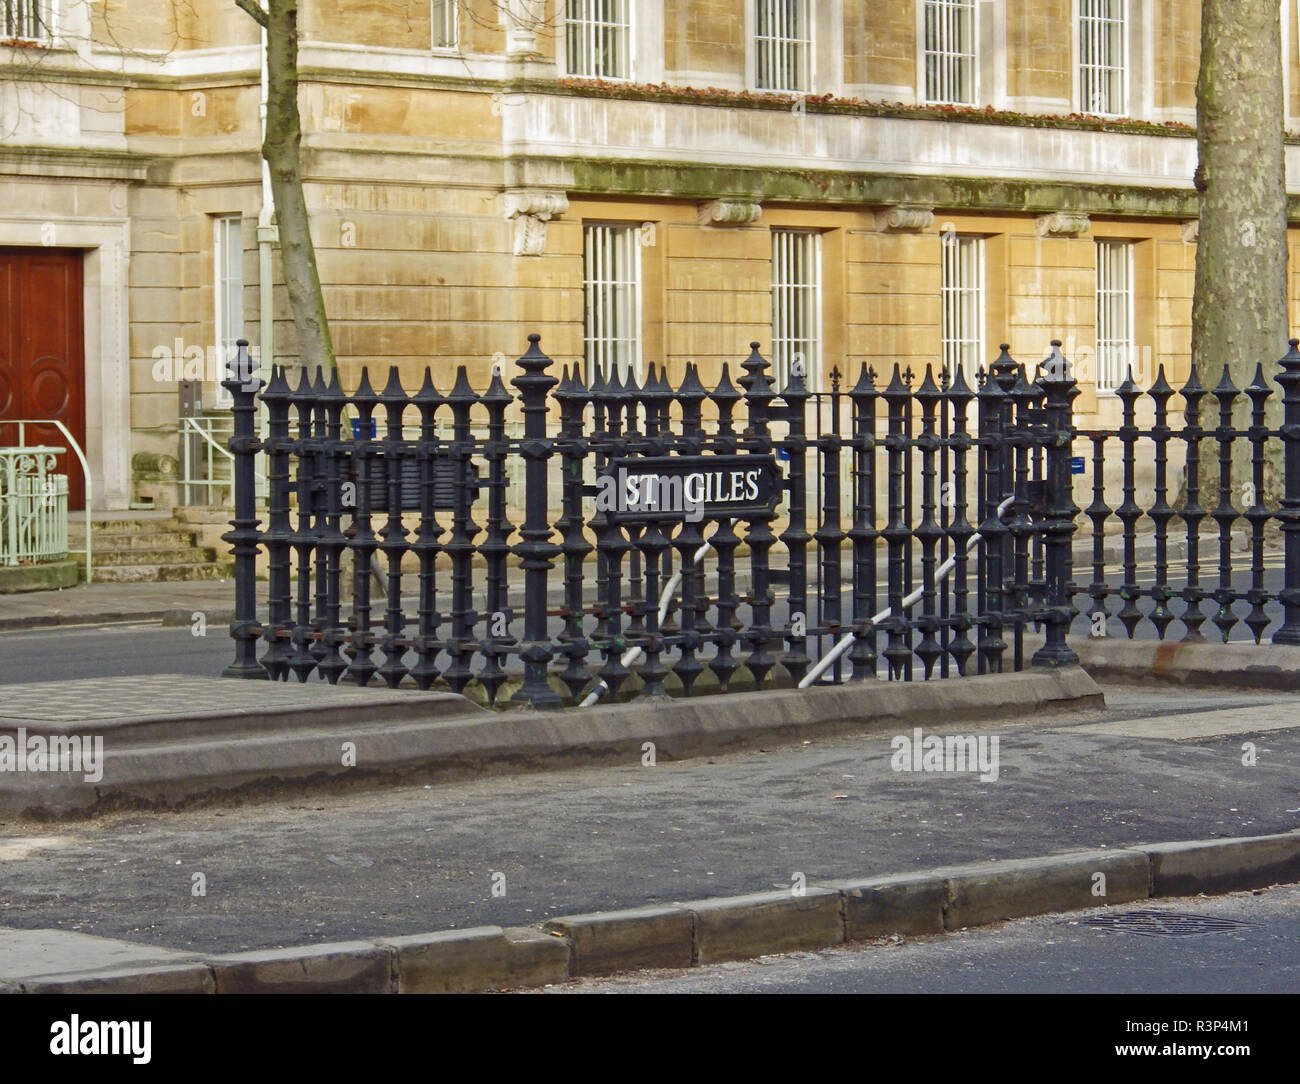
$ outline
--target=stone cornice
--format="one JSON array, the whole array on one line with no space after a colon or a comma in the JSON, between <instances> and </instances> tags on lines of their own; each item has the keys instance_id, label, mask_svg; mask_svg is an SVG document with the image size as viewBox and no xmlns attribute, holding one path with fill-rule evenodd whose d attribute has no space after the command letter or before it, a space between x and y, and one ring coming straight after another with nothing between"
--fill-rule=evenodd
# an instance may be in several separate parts
<instances>
[{"instance_id":1,"label":"stone cornice","mask_svg":"<svg viewBox=\"0 0 1300 1084\"><path fill-rule=\"evenodd\" d=\"M8 145L0 148L0 175L100 179L143 182L148 179L150 166L154 160L151 156L103 150L41 146L18 146Z\"/></svg>"},{"instance_id":2,"label":"stone cornice","mask_svg":"<svg viewBox=\"0 0 1300 1084\"><path fill-rule=\"evenodd\" d=\"M853 173L775 167L761 168L721 166L699 163L567 158L573 179L569 192L608 195L676 197L689 200L718 199L755 202L874 207L905 205L925 208L962 209L1042 215L1063 211L1077 214L1187 219L1197 213L1197 194L1191 189L1090 184L981 177L921 176L898 173ZM1300 198L1292 197L1293 213L1300 218Z\"/></svg>"}]
</instances>

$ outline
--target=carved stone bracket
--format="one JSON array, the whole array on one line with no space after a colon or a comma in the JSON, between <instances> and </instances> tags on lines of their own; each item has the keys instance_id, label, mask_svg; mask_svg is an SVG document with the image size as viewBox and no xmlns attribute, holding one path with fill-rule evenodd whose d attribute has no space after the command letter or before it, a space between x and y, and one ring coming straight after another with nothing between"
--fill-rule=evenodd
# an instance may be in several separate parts
<instances>
[{"instance_id":1,"label":"carved stone bracket","mask_svg":"<svg viewBox=\"0 0 1300 1084\"><path fill-rule=\"evenodd\" d=\"M880 211L875 216L877 229L898 232L918 232L929 228L934 222L934 207L916 204L900 204Z\"/></svg>"},{"instance_id":2,"label":"carved stone bracket","mask_svg":"<svg viewBox=\"0 0 1300 1084\"><path fill-rule=\"evenodd\" d=\"M563 192L533 189L510 189L504 193L505 218L515 222L514 255L540 256L544 254L546 245L546 222L567 212L569 205L567 195Z\"/></svg>"},{"instance_id":3,"label":"carved stone bracket","mask_svg":"<svg viewBox=\"0 0 1300 1084\"><path fill-rule=\"evenodd\" d=\"M1193 244L1198 242L1200 224L1199 219L1182 222L1180 226L1181 239L1186 244Z\"/></svg>"},{"instance_id":4,"label":"carved stone bracket","mask_svg":"<svg viewBox=\"0 0 1300 1084\"><path fill-rule=\"evenodd\" d=\"M1077 236L1088 231L1090 227L1090 219L1087 214L1068 212L1057 212L1050 214L1040 215L1036 220L1035 226L1036 234L1040 237L1066 237Z\"/></svg>"},{"instance_id":5,"label":"carved stone bracket","mask_svg":"<svg viewBox=\"0 0 1300 1084\"><path fill-rule=\"evenodd\" d=\"M545 0L504 0L498 6L499 16L506 29L507 55L531 54L536 51L538 31L546 25Z\"/></svg>"},{"instance_id":6,"label":"carved stone bracket","mask_svg":"<svg viewBox=\"0 0 1300 1084\"><path fill-rule=\"evenodd\" d=\"M719 199L701 203L699 207L699 224L703 226L746 224L758 221L761 215L761 204L753 201Z\"/></svg>"}]
</instances>

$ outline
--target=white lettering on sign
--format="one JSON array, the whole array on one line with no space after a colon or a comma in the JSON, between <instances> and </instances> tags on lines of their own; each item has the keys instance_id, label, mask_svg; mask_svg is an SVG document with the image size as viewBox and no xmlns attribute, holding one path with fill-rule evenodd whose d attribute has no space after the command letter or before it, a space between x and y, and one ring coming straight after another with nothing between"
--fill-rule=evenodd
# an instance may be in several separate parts
<instances>
[{"instance_id":1,"label":"white lettering on sign","mask_svg":"<svg viewBox=\"0 0 1300 1084\"><path fill-rule=\"evenodd\" d=\"M597 480L596 509L601 512L630 513L660 512L683 515L687 522L697 522L703 518L705 505L748 504L759 499L761 469L700 471L685 474L636 473L620 467L616 474L603 475Z\"/></svg>"}]
</instances>

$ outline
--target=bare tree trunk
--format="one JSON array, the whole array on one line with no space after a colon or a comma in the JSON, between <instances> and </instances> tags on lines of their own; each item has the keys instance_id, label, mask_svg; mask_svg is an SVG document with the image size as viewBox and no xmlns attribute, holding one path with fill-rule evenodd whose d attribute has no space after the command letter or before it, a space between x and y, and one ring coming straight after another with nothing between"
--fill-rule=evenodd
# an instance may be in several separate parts
<instances>
[{"instance_id":1,"label":"bare tree trunk","mask_svg":"<svg viewBox=\"0 0 1300 1084\"><path fill-rule=\"evenodd\" d=\"M262 152L268 166L275 203L282 262L302 366L331 371L336 363L318 271L300 169L301 122L298 105L298 0L266 0L266 8L261 8L257 0L235 0L238 5L266 29L268 85L266 132Z\"/></svg>"},{"instance_id":2,"label":"bare tree trunk","mask_svg":"<svg viewBox=\"0 0 1300 1084\"><path fill-rule=\"evenodd\" d=\"M1194 368L1201 382L1211 390L1219 384L1225 363L1235 387L1243 389L1253 381L1260 362L1270 383L1278 360L1287 350L1287 238L1280 24L1277 0L1203 0L1200 63L1197 86L1199 163L1195 179L1200 205L1199 237L1196 259L1191 348ZM1250 450L1247 441L1234 441L1232 498L1239 509L1249 504ZM1209 455L1201 504L1212 509L1219 498L1217 456ZM1281 493L1280 459L1266 466L1265 487L1271 505ZM1234 409L1234 427L1244 429L1250 425L1250 403L1242 394ZM1207 395L1201 425L1218 426L1217 400ZM1267 423L1276 426L1280 420L1280 403L1270 400ZM1203 446L1207 452L1218 448L1211 442Z\"/></svg>"}]
</instances>

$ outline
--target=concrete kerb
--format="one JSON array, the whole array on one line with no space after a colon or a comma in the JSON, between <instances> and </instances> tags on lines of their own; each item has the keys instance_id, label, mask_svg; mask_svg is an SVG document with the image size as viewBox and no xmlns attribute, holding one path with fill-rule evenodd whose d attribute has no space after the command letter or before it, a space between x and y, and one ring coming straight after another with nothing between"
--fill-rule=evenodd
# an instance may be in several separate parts
<instances>
[{"instance_id":1,"label":"concrete kerb","mask_svg":"<svg viewBox=\"0 0 1300 1084\"><path fill-rule=\"evenodd\" d=\"M811 884L803 888L551 919L542 927L515 928L487 927L363 941L239 953L197 960L23 979L0 978L0 992L261 992L400 993L473 992L546 986L581 977L649 968L680 968L784 952L813 950L890 935L923 936L1031 916L1158 898L1232 892L1300 881L1300 831L1269 836L1158 844L944 868L930 872Z\"/></svg>"},{"instance_id":2,"label":"concrete kerb","mask_svg":"<svg viewBox=\"0 0 1300 1084\"><path fill-rule=\"evenodd\" d=\"M1080 665L1098 680L1132 682L1156 680L1182 686L1263 689L1275 691L1300 691L1300 647L1271 644L1137 640L1108 637L1070 636L1069 645L1079 657ZM1031 655L1043 638L1037 636L1025 636L1025 655Z\"/></svg>"}]
</instances>

